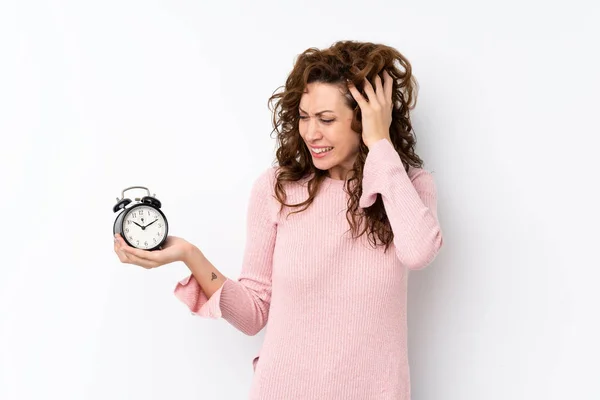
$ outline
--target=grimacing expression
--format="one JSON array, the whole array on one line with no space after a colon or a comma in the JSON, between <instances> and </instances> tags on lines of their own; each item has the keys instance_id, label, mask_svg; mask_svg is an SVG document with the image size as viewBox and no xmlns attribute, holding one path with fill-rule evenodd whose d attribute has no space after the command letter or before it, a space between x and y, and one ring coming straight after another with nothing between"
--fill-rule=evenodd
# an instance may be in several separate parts
<instances>
[{"instance_id":1,"label":"grimacing expression","mask_svg":"<svg viewBox=\"0 0 600 400\"><path fill-rule=\"evenodd\" d=\"M351 129L351 124L353 116L353 111L349 106L340 86L332 84L315 82L307 85L306 91L301 98L299 106L299 131L302 138L311 152L312 160L316 168L322 170L328 170L331 179L346 179L346 174L352 167L357 155L361 141L361 135Z\"/></svg>"}]
</instances>

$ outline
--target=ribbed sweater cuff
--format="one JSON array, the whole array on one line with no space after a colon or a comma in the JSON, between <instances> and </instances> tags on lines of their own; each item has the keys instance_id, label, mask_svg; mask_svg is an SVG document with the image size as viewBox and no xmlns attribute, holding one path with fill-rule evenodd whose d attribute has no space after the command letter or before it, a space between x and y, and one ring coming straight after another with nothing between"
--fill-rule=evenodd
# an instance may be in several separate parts
<instances>
[{"instance_id":1,"label":"ribbed sweater cuff","mask_svg":"<svg viewBox=\"0 0 600 400\"><path fill-rule=\"evenodd\" d=\"M412 184L404 168L403 164L399 155L391 143L386 139L382 139L372 145L367 156L363 170L362 193L359 203L360 208L367 208L374 204L377 198L377 194L383 194L393 181L395 188L407 187L410 190L414 191Z\"/></svg>"},{"instance_id":2,"label":"ribbed sweater cuff","mask_svg":"<svg viewBox=\"0 0 600 400\"><path fill-rule=\"evenodd\" d=\"M194 315L216 319L222 317L221 300L225 287L229 280L228 278L223 284L209 299L201 288L195 278L191 274L177 284L174 291L174 295L187 306L190 311Z\"/></svg>"}]
</instances>

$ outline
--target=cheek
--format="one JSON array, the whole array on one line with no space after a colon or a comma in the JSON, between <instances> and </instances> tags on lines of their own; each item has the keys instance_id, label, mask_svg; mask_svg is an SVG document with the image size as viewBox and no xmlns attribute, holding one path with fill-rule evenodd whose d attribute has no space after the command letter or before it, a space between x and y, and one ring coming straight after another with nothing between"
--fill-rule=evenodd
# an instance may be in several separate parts
<instances>
[{"instance_id":1,"label":"cheek","mask_svg":"<svg viewBox=\"0 0 600 400\"><path fill-rule=\"evenodd\" d=\"M304 138L306 134L307 129L307 125L305 122L301 121L300 121L298 125L298 130L300 135L304 140Z\"/></svg>"},{"instance_id":2,"label":"cheek","mask_svg":"<svg viewBox=\"0 0 600 400\"><path fill-rule=\"evenodd\" d=\"M335 140L335 141L338 146L348 150L354 150L358 148L360 141L360 135L350 129L346 127L338 127L335 132L331 132L331 138Z\"/></svg>"}]
</instances>

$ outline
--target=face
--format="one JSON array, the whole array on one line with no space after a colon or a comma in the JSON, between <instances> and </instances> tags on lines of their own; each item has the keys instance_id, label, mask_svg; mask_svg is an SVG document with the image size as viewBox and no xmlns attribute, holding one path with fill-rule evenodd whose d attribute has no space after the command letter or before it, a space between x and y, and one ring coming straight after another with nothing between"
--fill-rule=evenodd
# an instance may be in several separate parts
<instances>
[{"instance_id":1,"label":"face","mask_svg":"<svg viewBox=\"0 0 600 400\"><path fill-rule=\"evenodd\" d=\"M357 155L362 136L351 129L353 111L347 104L340 87L336 85L315 82L308 84L307 88L300 101L299 110L300 119L299 124L299 131L302 138L311 152L312 160L316 168L329 171L329 176L333 179L347 179L346 174L352 167Z\"/></svg>"}]
</instances>

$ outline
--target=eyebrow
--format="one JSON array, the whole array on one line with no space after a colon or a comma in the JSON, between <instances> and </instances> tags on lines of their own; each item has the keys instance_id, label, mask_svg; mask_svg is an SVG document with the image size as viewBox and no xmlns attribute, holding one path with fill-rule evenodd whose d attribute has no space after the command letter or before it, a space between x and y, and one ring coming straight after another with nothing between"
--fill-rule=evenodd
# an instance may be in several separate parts
<instances>
[{"instance_id":1,"label":"eyebrow","mask_svg":"<svg viewBox=\"0 0 600 400\"><path fill-rule=\"evenodd\" d=\"M330 110L323 110L314 114L316 115L320 115L324 113L329 112L334 113L334 111ZM302 110L299 106L299 110L304 113L306 113L306 111Z\"/></svg>"}]
</instances>

